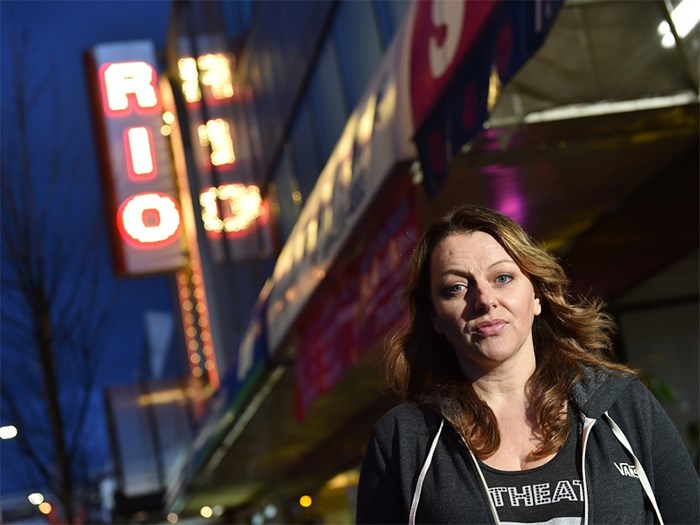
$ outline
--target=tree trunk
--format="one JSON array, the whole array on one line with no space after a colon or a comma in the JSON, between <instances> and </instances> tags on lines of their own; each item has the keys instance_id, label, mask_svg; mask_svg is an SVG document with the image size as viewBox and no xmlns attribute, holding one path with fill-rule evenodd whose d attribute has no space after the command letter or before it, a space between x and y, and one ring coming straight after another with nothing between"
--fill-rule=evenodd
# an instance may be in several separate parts
<instances>
[{"instance_id":1,"label":"tree trunk","mask_svg":"<svg viewBox=\"0 0 700 525\"><path fill-rule=\"evenodd\" d=\"M37 338L44 381L46 400L54 438L58 479L60 485L59 494L66 522L71 525L74 519L73 498L73 487L70 460L68 456L66 447L64 422L60 404L58 384L56 376L51 336L52 327L48 304L42 301L38 309L38 331Z\"/></svg>"}]
</instances>

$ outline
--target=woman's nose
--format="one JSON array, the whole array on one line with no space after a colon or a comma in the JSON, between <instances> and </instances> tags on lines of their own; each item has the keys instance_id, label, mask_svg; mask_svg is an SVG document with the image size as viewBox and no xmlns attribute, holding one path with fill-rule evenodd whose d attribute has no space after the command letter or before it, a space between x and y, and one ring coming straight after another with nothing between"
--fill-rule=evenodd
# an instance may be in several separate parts
<instances>
[{"instance_id":1,"label":"woman's nose","mask_svg":"<svg viewBox=\"0 0 700 525\"><path fill-rule=\"evenodd\" d=\"M475 283L472 288L473 292L473 307L475 311L483 312L487 312L495 306L495 302L492 291L488 285L484 283Z\"/></svg>"}]
</instances>

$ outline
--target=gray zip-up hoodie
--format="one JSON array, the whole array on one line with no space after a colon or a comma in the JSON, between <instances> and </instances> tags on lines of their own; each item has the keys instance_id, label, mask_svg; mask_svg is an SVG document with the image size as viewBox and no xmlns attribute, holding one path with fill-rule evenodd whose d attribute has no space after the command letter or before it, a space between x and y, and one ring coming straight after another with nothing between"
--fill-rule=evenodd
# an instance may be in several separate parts
<instances>
[{"instance_id":1,"label":"gray zip-up hoodie","mask_svg":"<svg viewBox=\"0 0 700 525\"><path fill-rule=\"evenodd\" d=\"M597 369L587 369L587 379L574 386L571 397L572 408L579 417L578 429L581 444L578 452L584 489L584 514L582 523L667 523L700 523L700 482L684 443L664 410L650 393L637 379ZM387 412L376 424L366 452L358 489L357 524L430 523L475 524L498 523L498 519L477 461L454 428L437 414L414 403L404 403Z\"/></svg>"}]
</instances>

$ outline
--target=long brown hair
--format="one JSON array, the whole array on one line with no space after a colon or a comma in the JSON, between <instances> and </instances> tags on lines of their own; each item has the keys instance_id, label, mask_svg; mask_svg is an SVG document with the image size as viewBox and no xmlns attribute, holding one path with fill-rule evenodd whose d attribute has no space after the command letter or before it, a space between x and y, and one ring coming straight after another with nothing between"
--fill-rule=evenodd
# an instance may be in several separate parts
<instances>
[{"instance_id":1,"label":"long brown hair","mask_svg":"<svg viewBox=\"0 0 700 525\"><path fill-rule=\"evenodd\" d=\"M430 259L437 244L450 235L482 231L497 240L531 282L543 308L541 314L535 317L532 330L537 366L528 383L528 392L533 402L542 442L533 455L540 457L559 450L566 440L568 433L567 415L562 409L572 386L583 377L583 365L600 366L622 372L633 373L631 369L616 363L609 357L615 326L613 319L602 310L604 306L599 300L574 297L569 291L569 282L562 267L553 256L534 242L515 221L489 208L467 205L456 208L430 226L420 240L412 256L409 281L403 295L409 309L409 321L388 343L385 354L385 377L388 388L402 399L411 400L439 411L460 433L477 456L484 459L496 451L500 442L498 425L494 414L463 375L454 351L445 338L434 331L432 321L433 309L430 296Z\"/></svg>"}]
</instances>

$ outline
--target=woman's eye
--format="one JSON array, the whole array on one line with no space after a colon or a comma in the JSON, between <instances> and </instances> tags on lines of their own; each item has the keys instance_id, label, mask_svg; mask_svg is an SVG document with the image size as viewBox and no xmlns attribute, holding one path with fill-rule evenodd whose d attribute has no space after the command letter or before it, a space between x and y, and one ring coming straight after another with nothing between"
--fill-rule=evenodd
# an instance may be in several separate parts
<instances>
[{"instance_id":1,"label":"woman's eye","mask_svg":"<svg viewBox=\"0 0 700 525\"><path fill-rule=\"evenodd\" d=\"M510 282L513 278L511 275L507 274L501 274L497 276L495 280L497 284L506 284Z\"/></svg>"},{"instance_id":2,"label":"woman's eye","mask_svg":"<svg viewBox=\"0 0 700 525\"><path fill-rule=\"evenodd\" d=\"M446 293L451 296L458 295L466 290L466 286L465 285L460 283L461 284L454 284L446 288Z\"/></svg>"}]
</instances>

